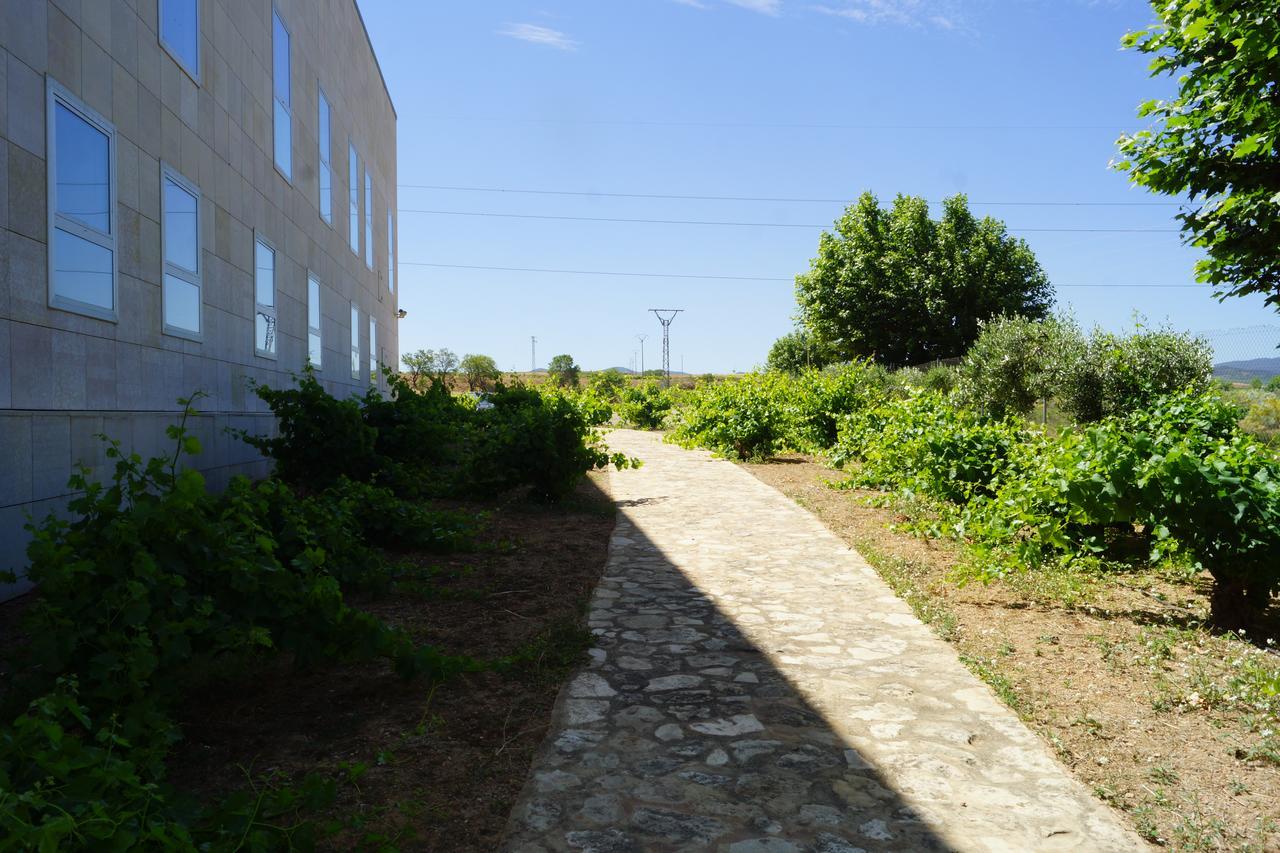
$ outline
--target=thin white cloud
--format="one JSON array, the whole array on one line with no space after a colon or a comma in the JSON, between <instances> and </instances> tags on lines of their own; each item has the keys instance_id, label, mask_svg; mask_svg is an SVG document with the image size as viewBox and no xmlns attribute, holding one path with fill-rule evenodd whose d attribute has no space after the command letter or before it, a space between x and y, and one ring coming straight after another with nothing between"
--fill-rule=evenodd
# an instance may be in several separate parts
<instances>
[{"instance_id":1,"label":"thin white cloud","mask_svg":"<svg viewBox=\"0 0 1280 853\"><path fill-rule=\"evenodd\" d=\"M781 0L725 0L730 4L762 14L772 16L779 16L781 9Z\"/></svg>"},{"instance_id":2,"label":"thin white cloud","mask_svg":"<svg viewBox=\"0 0 1280 853\"><path fill-rule=\"evenodd\" d=\"M560 31L534 24L526 23L511 23L499 30L498 34L519 40L564 51L571 51L576 49L579 43Z\"/></svg>"},{"instance_id":3,"label":"thin white cloud","mask_svg":"<svg viewBox=\"0 0 1280 853\"><path fill-rule=\"evenodd\" d=\"M840 0L839 5L819 5L811 7L816 12L864 24L888 24L915 27L932 27L948 30L962 29L962 20L950 0Z\"/></svg>"},{"instance_id":4,"label":"thin white cloud","mask_svg":"<svg viewBox=\"0 0 1280 853\"><path fill-rule=\"evenodd\" d=\"M707 5L699 0L672 0L672 2L691 7L693 8L704 9L708 8Z\"/></svg>"}]
</instances>

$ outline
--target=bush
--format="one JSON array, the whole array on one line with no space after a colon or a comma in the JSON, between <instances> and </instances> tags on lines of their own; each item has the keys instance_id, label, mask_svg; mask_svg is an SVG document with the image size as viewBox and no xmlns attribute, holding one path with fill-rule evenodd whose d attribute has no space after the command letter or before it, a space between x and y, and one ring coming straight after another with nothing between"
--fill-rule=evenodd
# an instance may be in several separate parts
<instances>
[{"instance_id":1,"label":"bush","mask_svg":"<svg viewBox=\"0 0 1280 853\"><path fill-rule=\"evenodd\" d=\"M1110 418L1081 430L1068 430L1054 442L1043 438L1020 451L1015 476L1005 476L993 497L973 503L966 512L965 531L983 542L993 554L1012 554L1021 562L1035 566L1054 554L1104 553L1115 536L1133 538L1136 524L1149 544L1152 560L1182 549L1215 578L1211 602L1212 619L1223 628L1248 627L1257 620L1280 581L1280 461L1238 429L1239 410L1214 394L1183 392L1155 400L1149 409L1124 418Z\"/></svg>"},{"instance_id":2,"label":"bush","mask_svg":"<svg viewBox=\"0 0 1280 853\"><path fill-rule=\"evenodd\" d=\"M956 388L959 380L957 369L944 365L936 365L927 370L922 379L922 387L926 390L948 397Z\"/></svg>"},{"instance_id":3,"label":"bush","mask_svg":"<svg viewBox=\"0 0 1280 853\"><path fill-rule=\"evenodd\" d=\"M623 391L629 384L627 378L616 367L591 374L589 389L596 394L599 398L608 402L618 402Z\"/></svg>"},{"instance_id":4,"label":"bush","mask_svg":"<svg viewBox=\"0 0 1280 853\"><path fill-rule=\"evenodd\" d=\"M613 407L607 393L593 385L582 392L572 395L570 399L577 407L588 425L594 427L602 426L610 422L613 416Z\"/></svg>"},{"instance_id":5,"label":"bush","mask_svg":"<svg viewBox=\"0 0 1280 853\"><path fill-rule=\"evenodd\" d=\"M1272 444L1280 443L1280 397L1270 396L1251 402L1241 424L1243 430L1259 439Z\"/></svg>"},{"instance_id":6,"label":"bush","mask_svg":"<svg viewBox=\"0 0 1280 853\"><path fill-rule=\"evenodd\" d=\"M22 676L9 683L3 697L13 723L0 729L0 847L122 849L140 846L193 848L252 842L260 850L273 838L304 843L307 829L273 824L269 817L300 802L293 788L228 804L200 815L166 801L162 786L165 754L181 736L169 710L220 661L286 651L302 667L322 660L388 658L402 675L441 678L481 666L470 659L447 657L430 647L415 647L408 635L345 603L343 582L366 580L383 565L361 537L365 529L413 539L412 544L447 549L466 541L472 526L457 517L420 511L385 492L340 480L333 491L301 498L275 479L256 484L237 477L221 496L210 493L198 471L177 469L181 455L199 453L199 442L185 432L191 403L169 434L177 448L171 458L144 461L109 442L106 453L115 466L110 484L93 482L80 470L70 481L72 521L53 516L30 526L29 575L41 591L23 618L28 643L16 652Z\"/></svg>"},{"instance_id":7,"label":"bush","mask_svg":"<svg viewBox=\"0 0 1280 853\"><path fill-rule=\"evenodd\" d=\"M1052 397L1061 379L1061 368L1078 360L1083 344L1079 331L1069 322L1053 319L1037 321L1021 317L1000 317L981 324L978 338L965 356L959 371L960 400L966 405L998 419L1014 414L1026 417L1038 401Z\"/></svg>"},{"instance_id":8,"label":"bush","mask_svg":"<svg viewBox=\"0 0 1280 853\"><path fill-rule=\"evenodd\" d=\"M877 405L887 399L892 382L890 375L886 369L867 360L830 367L825 370L805 372L797 381L793 401L794 406L791 445L814 452L824 451L836 444L839 421L846 415Z\"/></svg>"},{"instance_id":9,"label":"bush","mask_svg":"<svg viewBox=\"0 0 1280 853\"><path fill-rule=\"evenodd\" d=\"M623 422L638 429L652 430L661 428L673 406L672 394L666 390L654 379L648 379L635 386L624 389L619 397L618 414Z\"/></svg>"},{"instance_id":10,"label":"bush","mask_svg":"<svg viewBox=\"0 0 1280 853\"><path fill-rule=\"evenodd\" d=\"M282 420L280 434L272 438L249 436L243 438L277 462L276 474L290 484L320 492L343 480L384 485L400 496L490 496L500 491L527 486L539 500L553 500L566 496L587 472L611 464L626 466L633 463L620 455L609 456L590 421L602 412L576 403L552 387L545 394L522 385L498 386L486 399L491 405L483 408L465 404L437 380L420 393L399 377L390 377L391 395L387 399L371 388L365 397L341 402L327 394L309 371L300 378L296 389L277 390L259 386L256 391ZM314 425L337 422L336 434L360 436L362 442L350 460L344 454L342 442ZM319 442L322 452L309 442Z\"/></svg>"},{"instance_id":11,"label":"bush","mask_svg":"<svg viewBox=\"0 0 1280 853\"><path fill-rule=\"evenodd\" d=\"M977 494L992 494L1017 447L1028 439L1028 432L1014 421L989 419L954 405L946 398L933 392L922 392L902 398L890 400L877 407L850 415L842 423L833 458L839 465L855 459L861 463L851 479L858 484L885 489L903 489L960 504Z\"/></svg>"},{"instance_id":12,"label":"bush","mask_svg":"<svg viewBox=\"0 0 1280 853\"><path fill-rule=\"evenodd\" d=\"M791 383L782 375L774 373L744 375L740 380L704 386L693 392L688 405L681 410L679 425L667 439L686 447L702 447L724 455L744 459L762 459L770 457L787 446L794 433L795 418Z\"/></svg>"},{"instance_id":13,"label":"bush","mask_svg":"<svg viewBox=\"0 0 1280 853\"><path fill-rule=\"evenodd\" d=\"M493 408L476 412L473 424L473 450L463 490L472 494L489 495L520 486L528 486L532 497L538 500L555 501L568 496L587 472L613 465L620 470L638 463L619 454L610 455L580 410L567 395L554 392L543 393L524 387L503 388L489 397Z\"/></svg>"},{"instance_id":14,"label":"bush","mask_svg":"<svg viewBox=\"0 0 1280 853\"><path fill-rule=\"evenodd\" d=\"M330 395L318 381L312 368L309 364L293 389L278 390L262 385L254 385L254 391L276 414L277 432L275 436L253 436L241 431L240 438L275 460L277 475L287 482L311 489L323 489L343 476L357 480L371 479L380 467L375 447L378 432L365 422L360 403L355 399L340 400Z\"/></svg>"},{"instance_id":15,"label":"bush","mask_svg":"<svg viewBox=\"0 0 1280 853\"><path fill-rule=\"evenodd\" d=\"M1096 329L1077 356L1064 364L1059 395L1062 408L1081 423L1093 423L1110 416L1123 416L1149 406L1160 396L1186 390L1198 393L1208 389L1212 373L1212 352L1207 342L1187 334L1164 330L1140 330L1128 336L1119 336Z\"/></svg>"}]
</instances>

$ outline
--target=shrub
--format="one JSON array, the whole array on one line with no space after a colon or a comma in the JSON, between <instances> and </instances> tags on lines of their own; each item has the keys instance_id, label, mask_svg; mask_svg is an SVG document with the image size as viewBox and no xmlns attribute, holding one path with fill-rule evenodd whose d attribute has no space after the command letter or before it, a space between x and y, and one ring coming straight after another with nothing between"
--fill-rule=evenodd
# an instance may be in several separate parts
<instances>
[{"instance_id":1,"label":"shrub","mask_svg":"<svg viewBox=\"0 0 1280 853\"><path fill-rule=\"evenodd\" d=\"M779 373L746 374L740 380L704 386L693 392L688 405L681 410L681 423L667 438L685 447L697 446L740 459L764 459L785 448L794 432L795 417L793 408L791 383Z\"/></svg>"},{"instance_id":2,"label":"shrub","mask_svg":"<svg viewBox=\"0 0 1280 853\"><path fill-rule=\"evenodd\" d=\"M613 408L607 393L592 385L582 392L572 395L571 400L577 407L588 425L594 427L602 426L610 422L613 416Z\"/></svg>"},{"instance_id":3,"label":"shrub","mask_svg":"<svg viewBox=\"0 0 1280 853\"><path fill-rule=\"evenodd\" d=\"M839 420L844 416L876 405L886 400L891 384L890 375L886 369L867 360L804 373L796 382L794 398L793 430L791 444L799 448L817 452L825 451L836 443Z\"/></svg>"},{"instance_id":4,"label":"shrub","mask_svg":"<svg viewBox=\"0 0 1280 853\"><path fill-rule=\"evenodd\" d=\"M933 392L923 392L887 401L878 407L848 416L843 422L833 459L841 465L855 459L861 462L851 479L858 484L885 489L902 489L961 504L977 494L992 494L1017 447L1028 439L1029 433L1015 421L990 419L954 405L946 398Z\"/></svg>"},{"instance_id":5,"label":"shrub","mask_svg":"<svg viewBox=\"0 0 1280 853\"><path fill-rule=\"evenodd\" d=\"M490 494L524 485L529 486L531 496L539 500L555 501L568 496L587 472L613 465L620 470L638 463L619 454L609 455L598 433L591 428L580 409L565 394L551 392L542 394L527 387L502 388L490 397L493 408L476 412L473 423L473 455L464 485L466 491L476 494Z\"/></svg>"},{"instance_id":6,"label":"shrub","mask_svg":"<svg viewBox=\"0 0 1280 853\"><path fill-rule=\"evenodd\" d=\"M277 475L287 482L312 489L323 489L343 476L358 480L371 479L380 466L375 450L377 431L365 422L360 403L354 399L340 400L330 395L318 381L312 368L308 364L301 377L295 377L297 388L278 390L262 385L254 385L254 391L276 414L277 432L275 436L253 436L241 431L240 438L275 460Z\"/></svg>"},{"instance_id":7,"label":"shrub","mask_svg":"<svg viewBox=\"0 0 1280 853\"><path fill-rule=\"evenodd\" d=\"M955 389L959 381L957 372L954 368L944 365L936 365L927 370L922 380L922 386L925 390L946 396L950 395Z\"/></svg>"},{"instance_id":8,"label":"shrub","mask_svg":"<svg viewBox=\"0 0 1280 853\"><path fill-rule=\"evenodd\" d=\"M673 406L672 394L668 390L664 390L656 379L648 379L635 386L624 389L619 397L618 414L623 422L639 429L660 429Z\"/></svg>"},{"instance_id":9,"label":"shrub","mask_svg":"<svg viewBox=\"0 0 1280 853\"><path fill-rule=\"evenodd\" d=\"M610 402L617 402L622 392L629 384L627 378L616 367L591 374L589 389L595 393L600 399Z\"/></svg>"},{"instance_id":10,"label":"shrub","mask_svg":"<svg viewBox=\"0 0 1280 853\"><path fill-rule=\"evenodd\" d=\"M1132 537L1138 524L1149 541L1153 560L1179 549L1186 552L1215 578L1210 607L1213 620L1223 628L1247 627L1256 621L1280 581L1280 461L1238 429L1239 410L1212 394L1184 392L1155 400L1149 409L1124 418L1110 418L1081 430L1068 430L1055 441L1041 439L1018 454L1017 475L1004 477L994 497L973 502L966 512L965 531L996 555L1011 554L1033 567L1054 554L1102 553L1114 535Z\"/></svg>"},{"instance_id":11,"label":"shrub","mask_svg":"<svg viewBox=\"0 0 1280 853\"><path fill-rule=\"evenodd\" d=\"M1240 425L1244 431L1266 442L1274 444L1280 442L1280 397L1270 396L1252 402Z\"/></svg>"},{"instance_id":12,"label":"shrub","mask_svg":"<svg viewBox=\"0 0 1280 853\"><path fill-rule=\"evenodd\" d=\"M1053 395L1059 382L1062 366L1076 361L1084 344L1078 330L1070 322L1053 319L1037 321L1021 317L1000 317L981 324L978 338L965 356L959 371L960 399L966 405L999 419L1012 414L1027 416L1037 402Z\"/></svg>"},{"instance_id":13,"label":"shrub","mask_svg":"<svg viewBox=\"0 0 1280 853\"><path fill-rule=\"evenodd\" d=\"M1265 385L1266 390L1273 393L1280 393L1280 375L1277 375L1270 378Z\"/></svg>"},{"instance_id":14,"label":"shrub","mask_svg":"<svg viewBox=\"0 0 1280 853\"><path fill-rule=\"evenodd\" d=\"M463 403L438 380L421 393L399 377L390 377L391 395L387 399L372 389L362 398L339 402L327 394L309 371L300 378L296 389L277 390L259 386L256 391L282 420L280 434L271 438L244 435L244 439L277 461L277 473L285 482L320 492L343 480L385 485L401 496L485 496L527 485L540 500L565 497L588 471L610 464L633 464L620 455L609 456L590 421L600 410L582 407L551 387L545 394L521 385L507 387L499 383L484 408ZM360 436L361 443L348 460L342 442L314 425L337 421L336 433Z\"/></svg>"},{"instance_id":15,"label":"shrub","mask_svg":"<svg viewBox=\"0 0 1280 853\"><path fill-rule=\"evenodd\" d=\"M237 477L221 496L208 492L198 471L177 469L182 454L198 454L199 442L185 432L190 400L184 418L168 430L177 447L172 457L145 461L109 442L105 453L115 466L110 484L90 481L82 469L70 481L72 521L54 516L30 525L29 575L41 592L24 616L27 644L17 651L22 676L9 684L3 697L14 722L0 728L0 847L122 849L134 846L203 849L219 846L307 843L308 828L274 824L269 818L297 806L300 794L289 788L199 814L166 801L162 785L165 755L181 734L170 716L171 706L219 660L287 651L301 666L324 660L387 657L401 675L441 678L481 666L470 659L447 657L345 603L342 586L347 577L364 580L379 564L360 532L377 524L395 526L397 534L448 549L470 534L458 519L430 513L407 513L384 489L343 495L350 482L341 479L335 491L301 499L277 480L256 484Z\"/></svg>"},{"instance_id":16,"label":"shrub","mask_svg":"<svg viewBox=\"0 0 1280 853\"><path fill-rule=\"evenodd\" d=\"M1212 372L1212 352L1207 342L1187 334L1164 330L1140 330L1131 335L1119 336L1096 329L1077 356L1064 364L1059 396L1063 408L1082 424L1096 422L1105 417L1129 414L1148 406L1161 396L1184 390L1199 392L1208 388Z\"/></svg>"}]
</instances>

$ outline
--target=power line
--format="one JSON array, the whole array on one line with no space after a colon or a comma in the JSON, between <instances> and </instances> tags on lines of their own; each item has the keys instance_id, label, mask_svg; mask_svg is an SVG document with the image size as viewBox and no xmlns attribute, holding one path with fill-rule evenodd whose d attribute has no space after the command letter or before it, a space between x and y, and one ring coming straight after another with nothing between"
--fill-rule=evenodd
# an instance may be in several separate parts
<instances>
[{"instance_id":1,"label":"power line","mask_svg":"<svg viewBox=\"0 0 1280 853\"><path fill-rule=\"evenodd\" d=\"M428 117L434 121L528 124L562 124L600 126L683 127L692 128L840 130L987 131L1106 130L1115 132L1115 124L863 124L727 122L626 119L600 119L491 117L475 116L437 116Z\"/></svg>"},{"instance_id":2,"label":"power line","mask_svg":"<svg viewBox=\"0 0 1280 853\"><path fill-rule=\"evenodd\" d=\"M717 275L707 275L680 273L667 273L538 268L453 264L401 261L398 265L447 269L576 275L708 280L771 282L793 282L795 278L777 277ZM1059 284L1054 287L1071 288L1103 288L1114 287L1137 288L1204 288L1205 285L1114 283L1100 284Z\"/></svg>"},{"instance_id":3,"label":"power line","mask_svg":"<svg viewBox=\"0 0 1280 853\"><path fill-rule=\"evenodd\" d=\"M560 221L620 223L625 224L652 224L698 226L802 228L809 229L832 227L830 224L784 223L770 222L686 220L553 215L541 214L523 214L492 212L409 209L402 209L397 212L401 214L420 214L446 216L496 218ZM1010 232L1025 233L1180 233L1178 229L1115 228L1008 228Z\"/></svg>"},{"instance_id":4,"label":"power line","mask_svg":"<svg viewBox=\"0 0 1280 853\"><path fill-rule=\"evenodd\" d=\"M852 200L848 198L824 198L700 195L554 190L519 188L462 186L425 184L399 184L398 189L421 189L426 190L584 197L649 199L654 200L685 200L782 203L847 204ZM1140 201L1128 202L1030 201L969 201L972 205L991 206L1105 207L1137 207L1148 206L1157 207L1180 206L1181 202Z\"/></svg>"}]
</instances>

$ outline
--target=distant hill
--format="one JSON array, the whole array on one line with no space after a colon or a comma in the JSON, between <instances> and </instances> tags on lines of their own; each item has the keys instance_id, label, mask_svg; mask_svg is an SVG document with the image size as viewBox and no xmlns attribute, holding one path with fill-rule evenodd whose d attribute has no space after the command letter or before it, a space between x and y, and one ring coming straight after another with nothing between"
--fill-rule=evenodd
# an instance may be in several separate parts
<instances>
[{"instance_id":1,"label":"distant hill","mask_svg":"<svg viewBox=\"0 0 1280 853\"><path fill-rule=\"evenodd\" d=\"M1226 362L1216 365L1214 369L1215 376L1225 379L1248 382L1255 378L1265 381L1280 374L1280 357L1270 357Z\"/></svg>"}]
</instances>

